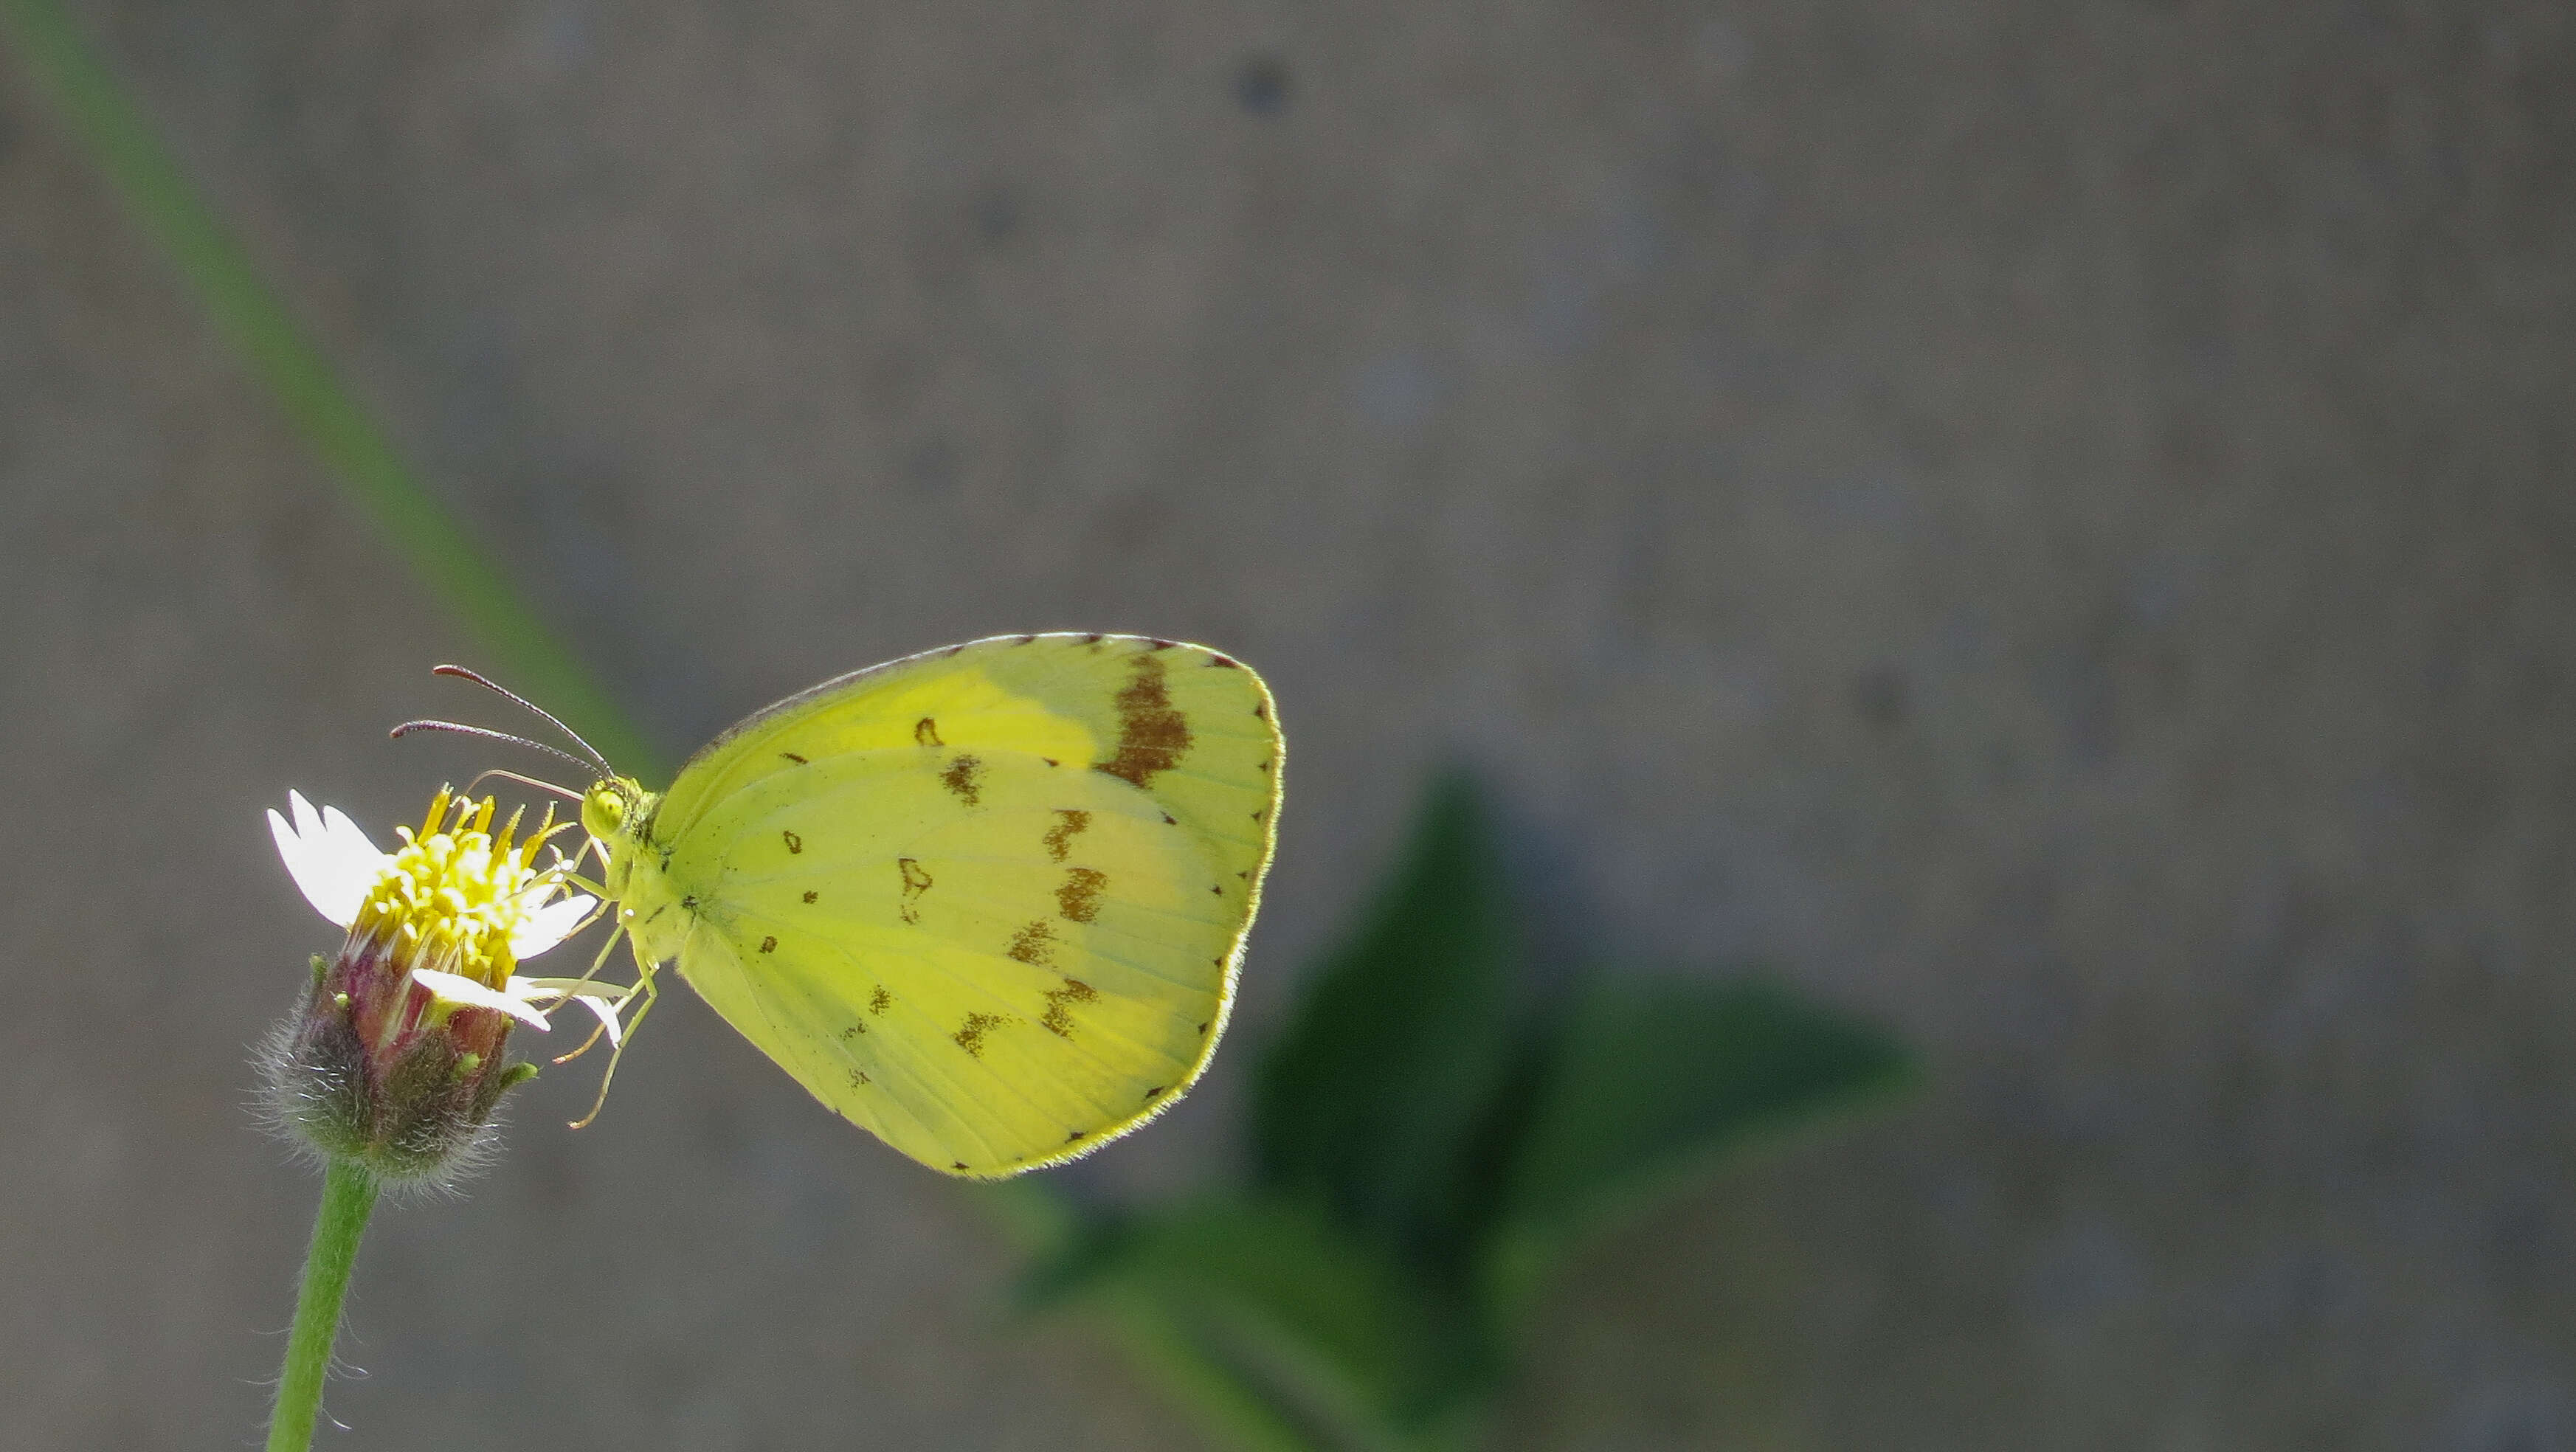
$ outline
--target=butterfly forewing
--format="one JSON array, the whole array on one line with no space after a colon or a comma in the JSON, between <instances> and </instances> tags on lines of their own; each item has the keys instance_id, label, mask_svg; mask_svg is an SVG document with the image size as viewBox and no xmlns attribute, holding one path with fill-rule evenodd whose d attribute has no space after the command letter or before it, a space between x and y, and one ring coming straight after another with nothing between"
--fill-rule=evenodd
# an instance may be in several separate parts
<instances>
[{"instance_id":1,"label":"butterfly forewing","mask_svg":"<svg viewBox=\"0 0 2576 1452\"><path fill-rule=\"evenodd\" d=\"M828 1104L925 1163L950 1172L1000 1175L1078 1154L1157 1112L1196 1077L1225 1022L1235 961L1269 855L1280 743L1259 678L1211 651L1129 637L1055 636L999 639L920 656L828 684L754 717L694 759L664 799L651 832L670 855L664 873L696 918L679 966L724 1016Z\"/></svg>"}]
</instances>

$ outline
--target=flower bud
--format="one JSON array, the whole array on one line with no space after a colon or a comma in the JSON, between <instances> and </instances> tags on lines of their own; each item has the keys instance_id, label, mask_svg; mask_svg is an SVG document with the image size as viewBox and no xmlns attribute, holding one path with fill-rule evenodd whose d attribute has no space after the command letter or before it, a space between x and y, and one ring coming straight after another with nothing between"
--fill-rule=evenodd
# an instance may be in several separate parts
<instances>
[{"instance_id":1,"label":"flower bud","mask_svg":"<svg viewBox=\"0 0 2576 1452\"><path fill-rule=\"evenodd\" d=\"M533 1065L505 1061L511 1016L493 1009L444 1003L415 979L391 943L352 935L336 959L315 959L312 983L297 1014L281 1026L267 1059L270 1105L277 1121L326 1156L358 1160L385 1181L441 1179L474 1166L483 1134L501 1094L536 1073Z\"/></svg>"}]
</instances>

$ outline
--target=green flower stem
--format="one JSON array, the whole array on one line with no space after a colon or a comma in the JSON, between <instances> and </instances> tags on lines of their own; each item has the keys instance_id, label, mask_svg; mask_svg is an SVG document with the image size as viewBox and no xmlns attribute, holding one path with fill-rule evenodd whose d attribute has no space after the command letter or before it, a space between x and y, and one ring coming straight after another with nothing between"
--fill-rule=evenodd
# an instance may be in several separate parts
<instances>
[{"instance_id":1,"label":"green flower stem","mask_svg":"<svg viewBox=\"0 0 2576 1452\"><path fill-rule=\"evenodd\" d=\"M457 521L420 483L376 419L356 398L281 298L265 283L247 251L194 187L159 135L57 0L0 0L0 36L26 74L50 93L61 121L117 192L130 214L167 254L226 337L326 465L434 596L450 608L490 658L489 671L579 728L623 770L652 779L661 764L633 726Z\"/></svg>"},{"instance_id":2,"label":"green flower stem","mask_svg":"<svg viewBox=\"0 0 2576 1452\"><path fill-rule=\"evenodd\" d=\"M354 1161L334 1157L327 1166L322 1200L301 1281L295 1317L289 1337L266 1452L308 1452L342 1314L342 1307L354 1259L379 1193L374 1177Z\"/></svg>"}]
</instances>

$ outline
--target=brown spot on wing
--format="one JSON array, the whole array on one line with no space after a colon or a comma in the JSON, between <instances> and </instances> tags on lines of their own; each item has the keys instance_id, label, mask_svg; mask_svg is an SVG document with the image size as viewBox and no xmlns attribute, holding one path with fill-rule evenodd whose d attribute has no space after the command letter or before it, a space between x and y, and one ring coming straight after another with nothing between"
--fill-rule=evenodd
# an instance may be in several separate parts
<instances>
[{"instance_id":1,"label":"brown spot on wing","mask_svg":"<svg viewBox=\"0 0 2576 1452\"><path fill-rule=\"evenodd\" d=\"M1084 1136L1084 1132L1078 1129L1073 1129L1068 1132L1066 1143L1071 1143L1079 1141Z\"/></svg>"},{"instance_id":2,"label":"brown spot on wing","mask_svg":"<svg viewBox=\"0 0 2576 1452\"><path fill-rule=\"evenodd\" d=\"M860 1087L868 1085L871 1081L864 1071L853 1069L850 1072L850 1082L852 1087Z\"/></svg>"},{"instance_id":3,"label":"brown spot on wing","mask_svg":"<svg viewBox=\"0 0 2576 1452\"><path fill-rule=\"evenodd\" d=\"M806 890L802 895L802 901L807 904L818 902L819 894L818 890Z\"/></svg>"},{"instance_id":4,"label":"brown spot on wing","mask_svg":"<svg viewBox=\"0 0 2576 1452\"><path fill-rule=\"evenodd\" d=\"M881 1015L885 1013L892 1000L888 990L881 985L874 987L869 1004L869 1010L872 1014Z\"/></svg>"},{"instance_id":5,"label":"brown spot on wing","mask_svg":"<svg viewBox=\"0 0 2576 1452\"><path fill-rule=\"evenodd\" d=\"M799 765L807 764L808 759L798 753L781 751L780 755L787 760Z\"/></svg>"},{"instance_id":6,"label":"brown spot on wing","mask_svg":"<svg viewBox=\"0 0 2576 1452\"><path fill-rule=\"evenodd\" d=\"M1043 965L1049 962L1055 939L1051 926L1042 919L1030 923L1017 933L1006 954L1011 959L1035 966Z\"/></svg>"},{"instance_id":7,"label":"brown spot on wing","mask_svg":"<svg viewBox=\"0 0 2576 1452\"><path fill-rule=\"evenodd\" d=\"M1216 668L1236 668L1238 663L1225 655L1217 653L1211 653L1209 665Z\"/></svg>"},{"instance_id":8,"label":"brown spot on wing","mask_svg":"<svg viewBox=\"0 0 2576 1452\"><path fill-rule=\"evenodd\" d=\"M934 885L932 878L916 859L906 857L897 859L901 881L901 895L898 906L899 917L907 924L917 924L919 920L919 901L922 895Z\"/></svg>"},{"instance_id":9,"label":"brown spot on wing","mask_svg":"<svg viewBox=\"0 0 2576 1452\"><path fill-rule=\"evenodd\" d=\"M1105 874L1089 868L1075 867L1069 869L1066 880L1058 889L1056 895L1061 915L1069 921L1085 923L1095 920L1098 909L1097 897L1108 882Z\"/></svg>"},{"instance_id":10,"label":"brown spot on wing","mask_svg":"<svg viewBox=\"0 0 2576 1452\"><path fill-rule=\"evenodd\" d=\"M1069 1005L1096 1001L1097 991L1080 980L1066 978L1059 989L1049 991L1044 996L1049 1006L1041 1019L1042 1025L1060 1037L1069 1037L1072 1024Z\"/></svg>"},{"instance_id":11,"label":"brown spot on wing","mask_svg":"<svg viewBox=\"0 0 2576 1452\"><path fill-rule=\"evenodd\" d=\"M775 936L764 936L758 950L763 953L774 953L777 947L777 940Z\"/></svg>"},{"instance_id":12,"label":"brown spot on wing","mask_svg":"<svg viewBox=\"0 0 2576 1452\"><path fill-rule=\"evenodd\" d=\"M945 745L938 735L935 718L925 717L917 721L915 729L916 742L921 745L937 747Z\"/></svg>"},{"instance_id":13,"label":"brown spot on wing","mask_svg":"<svg viewBox=\"0 0 2576 1452\"><path fill-rule=\"evenodd\" d=\"M1006 1024L1010 1021L1002 1016L970 1012L952 1038L972 1056L980 1058L983 1051L985 1033Z\"/></svg>"},{"instance_id":14,"label":"brown spot on wing","mask_svg":"<svg viewBox=\"0 0 2576 1452\"><path fill-rule=\"evenodd\" d=\"M970 754L960 754L941 775L942 784L969 806L980 805L980 786L977 780L982 765L979 758Z\"/></svg>"},{"instance_id":15,"label":"brown spot on wing","mask_svg":"<svg viewBox=\"0 0 2576 1452\"><path fill-rule=\"evenodd\" d=\"M1142 1096L1144 1100L1149 1101L1163 1093L1168 1086L1157 1085L1147 1089Z\"/></svg>"},{"instance_id":16,"label":"brown spot on wing","mask_svg":"<svg viewBox=\"0 0 2576 1452\"><path fill-rule=\"evenodd\" d=\"M1132 657L1132 678L1114 697L1120 720L1120 737L1115 755L1109 761L1095 763L1095 769L1124 779L1141 788L1149 786L1154 774L1174 768L1193 742L1185 715L1172 705L1166 681L1168 667L1157 654L1140 653Z\"/></svg>"},{"instance_id":17,"label":"brown spot on wing","mask_svg":"<svg viewBox=\"0 0 2576 1452\"><path fill-rule=\"evenodd\" d=\"M1086 830L1090 821L1090 814L1087 810L1057 809L1055 815L1061 820L1043 835L1042 840L1052 861L1060 863L1067 859L1072 838Z\"/></svg>"},{"instance_id":18,"label":"brown spot on wing","mask_svg":"<svg viewBox=\"0 0 2576 1452\"><path fill-rule=\"evenodd\" d=\"M792 830L783 830L782 838L785 845L790 854L801 854L803 845L801 836Z\"/></svg>"}]
</instances>

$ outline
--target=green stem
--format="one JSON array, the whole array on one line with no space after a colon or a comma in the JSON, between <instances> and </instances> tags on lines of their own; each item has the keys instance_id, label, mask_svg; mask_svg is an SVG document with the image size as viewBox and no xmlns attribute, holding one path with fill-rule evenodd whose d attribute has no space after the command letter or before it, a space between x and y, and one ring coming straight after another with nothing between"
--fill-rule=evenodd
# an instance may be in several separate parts
<instances>
[{"instance_id":1,"label":"green stem","mask_svg":"<svg viewBox=\"0 0 2576 1452\"><path fill-rule=\"evenodd\" d=\"M57 0L0 0L0 34L28 74L50 92L61 119L120 196L128 211L178 268L224 334L320 457L436 598L448 605L491 658L491 671L581 729L612 760L647 778L655 775L655 753L479 546L413 474L381 425L356 398L214 209L205 202L127 91L101 60Z\"/></svg>"},{"instance_id":2,"label":"green stem","mask_svg":"<svg viewBox=\"0 0 2576 1452\"><path fill-rule=\"evenodd\" d=\"M307 1452L342 1315L342 1306L354 1259L379 1193L374 1176L353 1161L333 1158L327 1168L321 1204L300 1285L296 1313L289 1337L266 1452Z\"/></svg>"}]
</instances>

